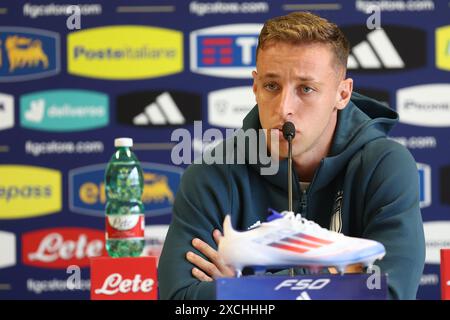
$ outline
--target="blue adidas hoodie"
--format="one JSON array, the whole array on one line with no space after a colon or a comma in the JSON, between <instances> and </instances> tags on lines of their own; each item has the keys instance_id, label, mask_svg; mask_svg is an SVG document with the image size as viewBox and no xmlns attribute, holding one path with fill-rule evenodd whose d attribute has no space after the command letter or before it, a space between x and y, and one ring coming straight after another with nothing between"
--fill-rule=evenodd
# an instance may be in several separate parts
<instances>
[{"instance_id":1,"label":"blue adidas hoodie","mask_svg":"<svg viewBox=\"0 0 450 320\"><path fill-rule=\"evenodd\" d=\"M415 161L407 149L386 137L388 133L398 120L397 113L373 99L354 93L347 107L339 111L337 126L329 155L322 160L308 189L302 191L298 182L302 179L293 171L295 178L293 185L293 203L294 211L326 228L335 230L349 236L366 238L380 241L386 247L386 257L376 263L388 277L389 295L390 299L415 299L425 260L425 245L422 220L419 206L418 175ZM245 230L259 220L266 221L269 207L280 211L287 210L287 160L280 161L278 173L274 175L260 175L263 164L192 164L185 170L174 204L172 221L165 242L158 268L160 299L215 299L215 282L200 282L191 275L192 264L185 259L186 251L199 252L192 247L191 240L196 237L205 241L213 248L218 249L211 234L214 229L222 230L222 224L226 214L230 214L233 226L238 230ZM261 128L256 105L243 121L243 130ZM234 147L236 153L243 152L249 158L248 148L243 151L233 138L226 140L227 147Z\"/></svg>"}]
</instances>

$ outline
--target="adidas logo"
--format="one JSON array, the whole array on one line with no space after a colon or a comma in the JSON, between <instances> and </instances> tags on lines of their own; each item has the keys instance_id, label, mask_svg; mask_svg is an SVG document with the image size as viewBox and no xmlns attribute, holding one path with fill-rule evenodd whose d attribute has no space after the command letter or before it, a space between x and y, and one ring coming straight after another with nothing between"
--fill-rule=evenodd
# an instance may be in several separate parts
<instances>
[{"instance_id":1,"label":"adidas logo","mask_svg":"<svg viewBox=\"0 0 450 320\"><path fill-rule=\"evenodd\" d=\"M183 125L186 121L170 94L168 92L164 92L156 98L156 102L154 102L148 105L143 112L134 117L133 124L138 125L146 125L150 124L157 125L165 125L169 124L174 125Z\"/></svg>"},{"instance_id":2,"label":"adidas logo","mask_svg":"<svg viewBox=\"0 0 450 320\"><path fill-rule=\"evenodd\" d=\"M343 27L342 29L353 46L349 55L347 67L351 72L382 72L409 69L426 66L426 33L422 30L414 28L394 26L385 26L381 29L372 30L368 34L366 28L362 26Z\"/></svg>"},{"instance_id":3,"label":"adidas logo","mask_svg":"<svg viewBox=\"0 0 450 320\"><path fill-rule=\"evenodd\" d=\"M125 125L143 128L156 127L175 127L191 125L196 121L202 120L202 101L201 96L195 93L171 90L167 90L133 92L118 96L117 100L116 117L118 122Z\"/></svg>"},{"instance_id":4,"label":"adidas logo","mask_svg":"<svg viewBox=\"0 0 450 320\"><path fill-rule=\"evenodd\" d=\"M352 54L349 55L347 69L365 68L368 69L378 69L383 67L388 69L397 68L404 68L405 64L396 49L383 29L378 29L371 32L367 35L367 40L360 43L353 47Z\"/></svg>"},{"instance_id":5,"label":"adidas logo","mask_svg":"<svg viewBox=\"0 0 450 320\"><path fill-rule=\"evenodd\" d=\"M296 299L297 300L312 300L309 294L305 291L301 293Z\"/></svg>"}]
</instances>

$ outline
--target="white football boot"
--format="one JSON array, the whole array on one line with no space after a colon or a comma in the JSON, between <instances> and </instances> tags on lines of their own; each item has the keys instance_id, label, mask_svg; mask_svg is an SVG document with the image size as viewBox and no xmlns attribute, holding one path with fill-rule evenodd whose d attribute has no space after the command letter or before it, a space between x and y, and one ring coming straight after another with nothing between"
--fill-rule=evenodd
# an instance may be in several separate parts
<instances>
[{"instance_id":1,"label":"white football boot","mask_svg":"<svg viewBox=\"0 0 450 320\"><path fill-rule=\"evenodd\" d=\"M336 267L342 274L348 265L360 263L370 268L377 259L382 259L385 254L385 247L380 243L373 240L351 237L332 231L323 228L317 224L291 212L274 213L280 217L270 221L258 224L250 230L239 232L233 229L230 216L226 215L223 227L224 235L219 244L218 252L226 264L234 268L239 277L244 267L252 267L256 270L261 271L268 267L282 268L297 267L307 267L313 270L323 267Z\"/></svg>"}]
</instances>

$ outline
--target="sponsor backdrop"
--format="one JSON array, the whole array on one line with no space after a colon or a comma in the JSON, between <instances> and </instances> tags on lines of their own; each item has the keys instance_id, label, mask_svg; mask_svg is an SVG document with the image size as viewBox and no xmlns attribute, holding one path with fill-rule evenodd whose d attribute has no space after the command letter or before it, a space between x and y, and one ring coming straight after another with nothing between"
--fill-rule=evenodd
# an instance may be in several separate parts
<instances>
[{"instance_id":1,"label":"sponsor backdrop","mask_svg":"<svg viewBox=\"0 0 450 320\"><path fill-rule=\"evenodd\" d=\"M348 68L357 90L384 102L399 112L401 122L392 133L392 138L409 148L416 160L420 177L421 203L427 241L427 262L418 296L422 299L439 299L439 248L450 247L450 40L450 5L448 0L356 1L137 1L78 1L81 14L80 29L76 29L77 18L66 13L67 3L58 1L3 1L0 5L0 298L61 299L89 299L89 257L101 255L104 249L104 213L105 197L103 177L105 166L113 152L113 138L121 136L133 137L135 144L134 150L143 164L145 181L144 200L146 211L146 255L159 255L171 217L171 208L185 165L171 160L171 150L178 141L170 141L174 129L186 129L194 135L194 121L202 121L202 129L216 128L225 135L227 129L240 127L242 118L255 103L251 90L251 72L255 67L255 53L258 32L267 18L307 8L339 24L352 42ZM193 152L201 152L208 142L198 131L190 144ZM67 280L78 268L68 266L79 266L80 281L75 289L69 290ZM380 3L378 16L366 11L373 3ZM380 28L367 28L367 19L371 23L381 23Z\"/></svg>"}]
</instances>

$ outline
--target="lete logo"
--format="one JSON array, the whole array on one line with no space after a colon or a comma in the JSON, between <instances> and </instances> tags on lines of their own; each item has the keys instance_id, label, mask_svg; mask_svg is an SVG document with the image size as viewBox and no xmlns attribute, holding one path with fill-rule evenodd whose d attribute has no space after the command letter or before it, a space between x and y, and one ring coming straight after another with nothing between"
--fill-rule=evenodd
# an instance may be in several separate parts
<instances>
[{"instance_id":1,"label":"lete logo","mask_svg":"<svg viewBox=\"0 0 450 320\"><path fill-rule=\"evenodd\" d=\"M81 267L88 267L90 262L89 258L103 255L104 249L104 232L95 229L85 228L76 228L66 227L64 228L57 228L40 230L26 233L22 237L22 257L24 265L54 269L64 269L71 265L77 265Z\"/></svg>"},{"instance_id":2,"label":"lete logo","mask_svg":"<svg viewBox=\"0 0 450 320\"><path fill-rule=\"evenodd\" d=\"M107 257L99 257L91 260L91 300L123 300L127 299L140 300L153 300L157 298L157 282L156 261L155 257L124 258L118 259Z\"/></svg>"},{"instance_id":3,"label":"lete logo","mask_svg":"<svg viewBox=\"0 0 450 320\"><path fill-rule=\"evenodd\" d=\"M91 215L99 217L104 217L104 212L106 200L104 181L104 175L107 164L99 164L75 169L69 171L69 206L70 210L77 213ZM174 166L159 164L140 162L144 173L144 188L142 198L145 208L145 215L155 216L170 213L174 200L174 196L179 184L183 170Z\"/></svg>"},{"instance_id":4,"label":"lete logo","mask_svg":"<svg viewBox=\"0 0 450 320\"><path fill-rule=\"evenodd\" d=\"M123 279L122 275L118 273L113 273L105 279L105 281L100 289L95 289L95 294L99 294L112 295L119 293L119 292L125 294L131 292L135 293L141 291L147 293L151 291L154 283L154 279L146 279L142 280L140 274L136 274L133 280L129 279Z\"/></svg>"},{"instance_id":5,"label":"lete logo","mask_svg":"<svg viewBox=\"0 0 450 320\"><path fill-rule=\"evenodd\" d=\"M44 30L27 28L13 27L0 27L0 82L22 81L41 78L51 76L60 72L60 45L59 34Z\"/></svg>"}]
</instances>

